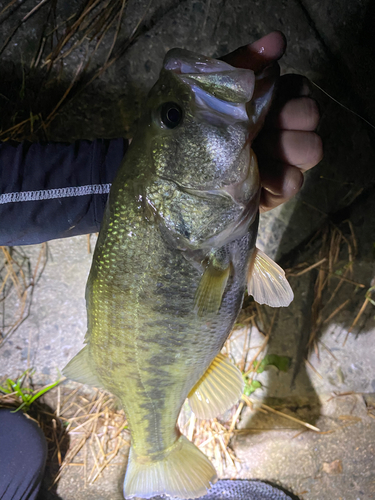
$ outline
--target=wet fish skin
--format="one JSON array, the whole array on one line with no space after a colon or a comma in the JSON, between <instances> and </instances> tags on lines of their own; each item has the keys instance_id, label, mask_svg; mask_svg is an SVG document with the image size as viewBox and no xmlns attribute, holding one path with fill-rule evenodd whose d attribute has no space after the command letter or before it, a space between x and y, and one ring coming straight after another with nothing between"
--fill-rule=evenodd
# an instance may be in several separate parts
<instances>
[{"instance_id":1,"label":"wet fish skin","mask_svg":"<svg viewBox=\"0 0 375 500\"><path fill-rule=\"evenodd\" d=\"M189 188L212 190L241 181L247 166L241 156L247 135L247 124L240 123L229 132L196 121L191 93L173 72L163 70L159 81L152 91L146 106L148 110L139 127L140 133L134 138L124 164L111 190L109 203L95 252L87 289L88 327L91 362L104 386L119 397L128 416L135 450L139 455L157 453L169 447L177 438L176 421L181 407L190 389L199 379L222 346L237 316L246 284L246 270L249 252L255 245L256 228L244 234L240 241L230 242L228 248L233 254L233 265L236 277L223 298L221 310L212 320L214 327L206 328L207 319L199 320L194 309L194 296L202 274L197 268L207 251L205 245L208 213L218 226L218 220L223 227L232 223L234 217L242 212L243 206L234 206L232 199L201 199L177 190L173 182ZM160 134L160 123L155 115L164 101L177 102L184 111L184 124L178 129ZM186 259L184 252L196 253L193 259ZM211 150L212 141L220 145L217 150ZM181 207L182 198L185 203L179 214L175 206ZM133 409L132 396L138 399ZM179 154L183 161L175 162ZM221 218L216 213L221 209Z\"/></svg>"},{"instance_id":2,"label":"wet fish skin","mask_svg":"<svg viewBox=\"0 0 375 500\"><path fill-rule=\"evenodd\" d=\"M257 236L260 182L255 158L250 149L250 123L243 111L253 91L254 79L250 70L237 70L223 63L184 51L172 51L167 56L158 81L151 91L139 127L111 189L94 256L86 291L88 318L87 345L65 370L68 376L104 387L119 398L127 416L131 433L132 446L124 487L124 495L148 498L162 493L188 498L202 496L216 479L215 471L200 451L182 438L176 421L187 395L201 378L220 351L232 328L241 307ZM226 272L218 310L213 310L210 305L197 311L197 295L205 273L211 269L220 277L222 270ZM182 113L182 122L172 129L164 127L160 114L164 104L175 103ZM207 79L203 70L197 77L197 60L200 69L205 66L226 72L225 78L209 70ZM253 126L259 127L265 113L263 108ZM83 376L75 374L79 363ZM196 72L187 73L183 64ZM220 99L209 93L210 88Z\"/></svg>"}]
</instances>

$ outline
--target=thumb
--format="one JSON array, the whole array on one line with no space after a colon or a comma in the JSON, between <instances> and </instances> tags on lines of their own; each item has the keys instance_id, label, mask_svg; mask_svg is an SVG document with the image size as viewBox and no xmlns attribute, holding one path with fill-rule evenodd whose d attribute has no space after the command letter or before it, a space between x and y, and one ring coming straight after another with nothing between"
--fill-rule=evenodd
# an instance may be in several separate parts
<instances>
[{"instance_id":1,"label":"thumb","mask_svg":"<svg viewBox=\"0 0 375 500\"><path fill-rule=\"evenodd\" d=\"M281 58L285 51L286 47L286 40L284 34L279 31L274 31L251 44L243 46L228 54L221 58L222 60L235 67L250 69L257 73L261 71L267 66Z\"/></svg>"}]
</instances>

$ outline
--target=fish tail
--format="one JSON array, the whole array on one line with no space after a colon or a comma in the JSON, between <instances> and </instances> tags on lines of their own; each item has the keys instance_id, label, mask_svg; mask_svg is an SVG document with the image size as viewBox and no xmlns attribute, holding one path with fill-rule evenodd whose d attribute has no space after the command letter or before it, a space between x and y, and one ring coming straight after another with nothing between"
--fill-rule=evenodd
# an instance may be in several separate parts
<instances>
[{"instance_id":1,"label":"fish tail","mask_svg":"<svg viewBox=\"0 0 375 500\"><path fill-rule=\"evenodd\" d=\"M195 498L205 495L207 491L217 480L216 471L207 457L192 443L185 437L181 435L174 445L168 450L160 460L154 461L138 458L132 446L130 451L128 465L124 482L124 498L140 497L147 499L159 495L166 495L183 499Z\"/></svg>"}]
</instances>

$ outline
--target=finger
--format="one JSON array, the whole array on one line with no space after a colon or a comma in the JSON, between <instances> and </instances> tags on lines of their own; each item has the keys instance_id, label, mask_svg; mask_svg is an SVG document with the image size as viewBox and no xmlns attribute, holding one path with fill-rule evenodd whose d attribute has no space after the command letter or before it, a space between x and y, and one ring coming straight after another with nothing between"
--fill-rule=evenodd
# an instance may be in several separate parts
<instances>
[{"instance_id":1,"label":"finger","mask_svg":"<svg viewBox=\"0 0 375 500\"><path fill-rule=\"evenodd\" d=\"M290 130L276 131L270 130L260 136L257 141L255 151L258 157L259 165L267 164L267 160L272 160L287 164L296 166L303 170L307 170L313 167L320 162L323 156L323 149L321 137L314 132L300 131L288 131Z\"/></svg>"},{"instance_id":2,"label":"finger","mask_svg":"<svg viewBox=\"0 0 375 500\"><path fill-rule=\"evenodd\" d=\"M271 110L270 114L266 123L266 127L274 127L285 130L306 131L312 131L316 129L318 125L320 116L318 106L316 101L308 97L299 97L290 100L284 104L281 108Z\"/></svg>"},{"instance_id":3,"label":"finger","mask_svg":"<svg viewBox=\"0 0 375 500\"><path fill-rule=\"evenodd\" d=\"M221 58L223 60L233 66L252 70L256 72L260 71L272 62L278 60L284 54L286 47L286 40L284 35L279 31L275 31L258 40L252 44L241 47L229 54Z\"/></svg>"},{"instance_id":4,"label":"finger","mask_svg":"<svg viewBox=\"0 0 375 500\"><path fill-rule=\"evenodd\" d=\"M279 83L276 101L281 101L285 102L293 98L301 96L311 96L311 87L308 78L298 74L286 74L281 77Z\"/></svg>"},{"instance_id":5,"label":"finger","mask_svg":"<svg viewBox=\"0 0 375 500\"><path fill-rule=\"evenodd\" d=\"M287 201L297 194L297 193L302 187L304 178L300 169L292 165L282 164L275 162L268 164L267 170L261 173L261 177L262 189L260 203L260 208L262 212L269 210Z\"/></svg>"}]
</instances>

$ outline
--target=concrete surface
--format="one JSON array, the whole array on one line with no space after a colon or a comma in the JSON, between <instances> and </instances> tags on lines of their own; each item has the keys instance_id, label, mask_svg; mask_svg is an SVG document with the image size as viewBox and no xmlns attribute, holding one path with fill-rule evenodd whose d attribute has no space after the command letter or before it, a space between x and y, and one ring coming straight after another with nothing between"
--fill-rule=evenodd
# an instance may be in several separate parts
<instances>
[{"instance_id":1,"label":"concrete surface","mask_svg":"<svg viewBox=\"0 0 375 500\"><path fill-rule=\"evenodd\" d=\"M58 369L62 369L65 365L77 351L82 342L86 328L86 311L84 295L85 285L90 267L92 258L87 249L87 235L73 238L49 242L48 247L48 262L44 272L35 290L30 315L15 335L9 338L1 349L0 376L13 375L30 367L34 367L36 371L36 383L48 383L57 379L59 375ZM35 265L39 253L40 245L25 247L31 261L31 266Z\"/></svg>"},{"instance_id":2,"label":"concrete surface","mask_svg":"<svg viewBox=\"0 0 375 500\"><path fill-rule=\"evenodd\" d=\"M264 414L252 419L247 434L239 435L235 445L236 454L245 464L240 474L242 478L259 478L283 486L303 499L368 500L375 498L374 463L375 444L374 429L374 420L367 415L365 404L361 397L354 396L344 399L337 398L322 406L322 414L316 423L323 433L301 432L300 428L294 428L282 418L265 418ZM289 414L304 418L303 411Z\"/></svg>"},{"instance_id":3,"label":"concrete surface","mask_svg":"<svg viewBox=\"0 0 375 500\"><path fill-rule=\"evenodd\" d=\"M226 53L275 29L281 29L288 38L288 50L281 62L282 71L305 74L346 105L374 122L373 90L375 83L374 45L372 36L374 9L371 0L341 1L294 0L261 2L198 0L173 1L155 0L147 10L147 1L131 0L126 5L125 16L116 46L121 51L127 38L143 15L138 37L110 69L63 109L51 126L48 138L54 140L132 135L145 93L155 80L166 50L178 46L217 56ZM369 500L375 498L375 422L364 405L375 391L375 331L373 307L369 304L359 323L344 346L343 340L364 299L364 292L346 283L331 305L331 312L350 297L350 304L325 325L319 338L329 350L320 349L319 358L312 354L310 361L316 372L303 362L311 325L310 314L316 275L315 271L291 280L296 296L291 307L278 313L267 352L292 357L292 366L288 373L281 373L271 368L259 376L266 388L254 397L321 428L322 434L307 432L300 435L301 427L283 419L244 411L240 431L234 442L234 449L243 462L238 476L263 479L282 485L304 500ZM375 169L374 134L371 128L316 90L322 114L320 130L325 146L325 159L307 177L304 188L295 200L262 217L259 242L267 252L289 266L310 258L314 250L304 244L327 219L338 224L348 218L352 221L358 240L358 253L353 278L368 287L375 274L374 257ZM56 379L56 372L81 348L86 326L84 287L91 260L85 236L49 243L50 259L35 292L30 317L0 349L0 376L16 376L30 365L36 369L35 381L43 383ZM96 41L84 44L74 51L55 72L47 94L39 96L36 90L45 73L39 69L27 73L50 12L48 2L26 22L22 24L0 56L0 94L7 96L11 88L18 93L25 73L31 90L24 114L38 104L43 110L57 102ZM120 499L125 461L124 465L108 469L102 478L84 490L81 472L72 466L58 483L57 494L62 500L89 499ZM17 24L38 2L17 2L1 16L0 48ZM59 25L83 5L79 0L72 2L56 1L56 18ZM92 72L103 64L113 40L113 29L90 62ZM25 250L35 264L38 249L30 247ZM41 499L56 499L56 494L43 489ZM8 3L0 1L0 12ZM1 123L9 126L3 113ZM334 397L335 394L356 393ZM259 341L254 333L252 342Z\"/></svg>"}]
</instances>

